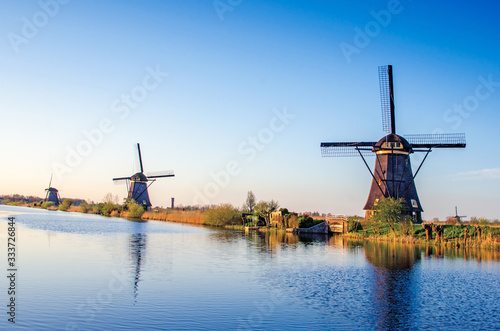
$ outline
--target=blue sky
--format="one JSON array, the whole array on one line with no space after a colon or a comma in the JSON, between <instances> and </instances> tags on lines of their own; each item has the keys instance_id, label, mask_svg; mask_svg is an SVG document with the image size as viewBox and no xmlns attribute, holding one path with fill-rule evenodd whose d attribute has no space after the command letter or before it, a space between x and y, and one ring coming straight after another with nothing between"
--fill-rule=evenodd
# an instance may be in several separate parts
<instances>
[{"instance_id":1,"label":"blue sky","mask_svg":"<svg viewBox=\"0 0 500 331\"><path fill-rule=\"evenodd\" d=\"M112 184L111 178L134 173L134 143L141 142L145 172L173 169L177 177L160 180L149 188L153 205L167 205L174 196L178 204L229 202L240 207L250 189L259 200L277 199L282 206L299 212L312 211L362 215L370 184L370 175L360 158L321 158L319 144L323 141L376 141L384 135L382 131L377 66L393 64L397 133L466 132L467 149L433 151L415 180L426 219L451 215L458 204L461 215L499 218L500 157L498 153L500 84L498 4L492 2L442 1L279 1L123 1L117 2L45 0L39 1L5 1L0 5L1 99L3 151L1 194L43 195L51 174L62 196L100 201L109 192L125 197L126 187ZM414 153L412 159L414 170L424 155ZM372 168L375 159L367 159Z\"/></svg>"}]
</instances>

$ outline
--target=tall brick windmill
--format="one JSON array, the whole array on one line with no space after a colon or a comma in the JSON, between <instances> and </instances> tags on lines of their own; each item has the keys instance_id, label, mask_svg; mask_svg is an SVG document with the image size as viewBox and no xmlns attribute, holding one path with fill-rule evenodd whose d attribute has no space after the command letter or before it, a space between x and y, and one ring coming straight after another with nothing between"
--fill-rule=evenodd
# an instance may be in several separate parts
<instances>
[{"instance_id":1,"label":"tall brick windmill","mask_svg":"<svg viewBox=\"0 0 500 331\"><path fill-rule=\"evenodd\" d=\"M416 222L422 222L421 214L423 210L417 192L415 184L415 178L428 155L433 148L465 148L466 144L465 134L461 133L441 134L417 134L401 136L396 134L395 115L393 88L392 65L378 67L379 77L383 125L386 135L377 142L327 142L321 143L322 156L333 157L361 156L372 177L371 188L364 208L367 217L373 215L374 207L379 200L391 197L396 199L404 198L406 205L406 212L413 217ZM415 152L424 152L425 156L413 175L409 155ZM374 172L372 171L365 160L365 156L371 156L376 155Z\"/></svg>"},{"instance_id":2,"label":"tall brick windmill","mask_svg":"<svg viewBox=\"0 0 500 331\"><path fill-rule=\"evenodd\" d=\"M138 159L140 167L140 171L129 177L112 178L116 182L122 181L126 181L128 188L128 198L135 200L139 204L143 205L147 209L152 206L149 198L148 189L158 178L170 177L174 177L173 171L166 171L148 174L147 177L144 173L141 152L139 143L137 143L137 147Z\"/></svg>"}]
</instances>

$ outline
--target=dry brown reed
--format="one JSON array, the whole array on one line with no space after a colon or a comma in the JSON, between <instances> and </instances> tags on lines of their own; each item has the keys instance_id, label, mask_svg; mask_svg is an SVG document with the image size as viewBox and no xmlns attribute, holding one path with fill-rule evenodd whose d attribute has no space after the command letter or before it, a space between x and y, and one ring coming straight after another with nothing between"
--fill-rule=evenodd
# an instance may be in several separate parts
<instances>
[{"instance_id":1,"label":"dry brown reed","mask_svg":"<svg viewBox=\"0 0 500 331\"><path fill-rule=\"evenodd\" d=\"M203 211L181 211L173 210L175 211L161 212L151 212L149 211L144 213L142 217L143 220L153 220L174 222L181 223L195 224L199 225L203 224Z\"/></svg>"}]
</instances>

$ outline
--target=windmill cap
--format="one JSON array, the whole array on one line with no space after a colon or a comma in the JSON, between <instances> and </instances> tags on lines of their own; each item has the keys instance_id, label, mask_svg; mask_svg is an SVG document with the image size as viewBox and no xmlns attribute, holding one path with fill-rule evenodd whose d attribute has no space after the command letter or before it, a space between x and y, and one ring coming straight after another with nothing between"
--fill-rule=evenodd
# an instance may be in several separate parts
<instances>
[{"instance_id":1,"label":"windmill cap","mask_svg":"<svg viewBox=\"0 0 500 331\"><path fill-rule=\"evenodd\" d=\"M138 173L134 174L131 178L131 180L136 181L147 181L147 177L142 173Z\"/></svg>"},{"instance_id":2,"label":"windmill cap","mask_svg":"<svg viewBox=\"0 0 500 331\"><path fill-rule=\"evenodd\" d=\"M404 138L398 135L394 134L389 134L381 139L375 144L373 148L373 153L382 150L400 150L409 153L413 153L412 145Z\"/></svg>"}]
</instances>

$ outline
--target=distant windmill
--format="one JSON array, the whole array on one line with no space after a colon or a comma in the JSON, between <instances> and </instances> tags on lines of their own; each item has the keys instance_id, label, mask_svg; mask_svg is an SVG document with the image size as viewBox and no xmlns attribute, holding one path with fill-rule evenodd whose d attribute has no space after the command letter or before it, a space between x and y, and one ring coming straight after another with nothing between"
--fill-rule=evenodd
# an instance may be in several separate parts
<instances>
[{"instance_id":1,"label":"distant windmill","mask_svg":"<svg viewBox=\"0 0 500 331\"><path fill-rule=\"evenodd\" d=\"M52 178L52 174L49 183L49 187L44 191L47 191L44 201L46 202L48 201L53 202L55 206L58 206L60 203L60 199L58 191L56 188L51 187Z\"/></svg>"},{"instance_id":2,"label":"distant windmill","mask_svg":"<svg viewBox=\"0 0 500 331\"><path fill-rule=\"evenodd\" d=\"M459 216L458 214L458 210L456 205L455 207L455 214L454 218L456 218L456 220L460 223L463 217L464 218L468 216Z\"/></svg>"},{"instance_id":3,"label":"distant windmill","mask_svg":"<svg viewBox=\"0 0 500 331\"><path fill-rule=\"evenodd\" d=\"M140 171L130 177L113 178L113 181L121 181L125 180L127 184L128 198L135 200L139 204L143 205L146 209L152 206L149 198L148 189L157 178L169 177L173 177L175 176L172 171L159 172L146 175L144 173L142 160L140 146L137 142L137 149L140 167Z\"/></svg>"},{"instance_id":4,"label":"distant windmill","mask_svg":"<svg viewBox=\"0 0 500 331\"><path fill-rule=\"evenodd\" d=\"M360 155L373 178L368 198L364 208L367 217L371 216L378 201L390 197L397 199L405 198L407 213L413 216L415 221L421 222L421 216L422 208L418 197L414 180L426 158L433 148L462 148L466 146L465 134L461 133L441 134L421 134L401 136L396 134L393 88L392 65L378 67L382 110L383 127L387 135L377 142L333 142L321 143L322 155L335 157L354 156ZM415 152L426 152L425 156L413 176L409 155ZM375 168L373 172L368 165L364 156L376 155Z\"/></svg>"}]
</instances>

